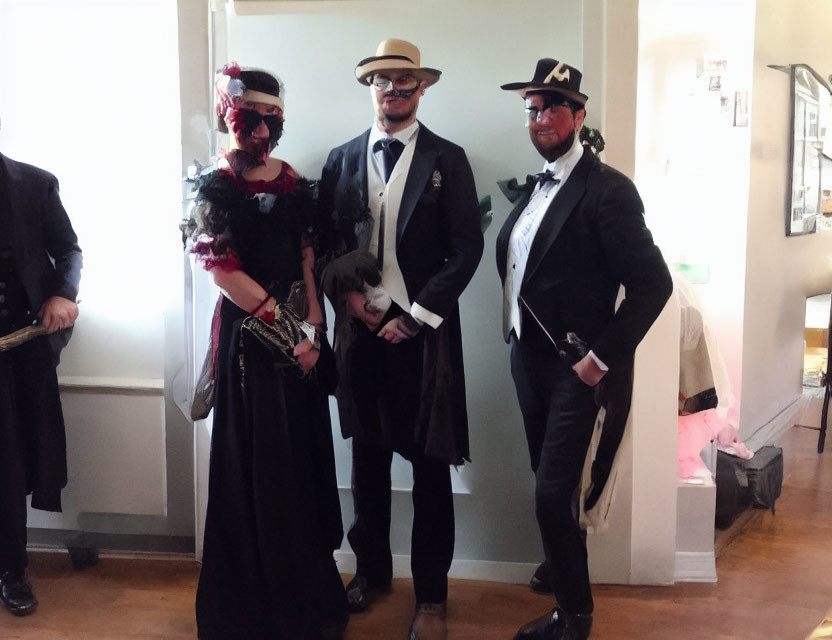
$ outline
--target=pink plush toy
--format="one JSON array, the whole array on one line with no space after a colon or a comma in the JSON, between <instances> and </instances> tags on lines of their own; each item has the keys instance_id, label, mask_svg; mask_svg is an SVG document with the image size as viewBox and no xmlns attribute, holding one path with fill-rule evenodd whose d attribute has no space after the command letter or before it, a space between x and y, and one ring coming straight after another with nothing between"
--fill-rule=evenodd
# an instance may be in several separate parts
<instances>
[{"instance_id":1,"label":"pink plush toy","mask_svg":"<svg viewBox=\"0 0 832 640\"><path fill-rule=\"evenodd\" d=\"M718 347L710 332L702 307L692 287L683 276L673 273L674 285L679 296L681 313L680 352L680 381L678 431L678 472L680 480L698 483L709 482L712 475L700 456L702 450L711 440L716 440L719 449L738 457L749 459L754 455L738 438L738 419L736 403Z\"/></svg>"}]
</instances>

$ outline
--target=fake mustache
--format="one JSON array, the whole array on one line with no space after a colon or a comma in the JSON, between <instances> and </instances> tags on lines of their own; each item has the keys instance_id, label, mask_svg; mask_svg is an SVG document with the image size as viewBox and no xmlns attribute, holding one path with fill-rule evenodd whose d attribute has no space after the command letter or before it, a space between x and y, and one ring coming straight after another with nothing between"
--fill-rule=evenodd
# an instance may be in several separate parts
<instances>
[{"instance_id":1,"label":"fake mustache","mask_svg":"<svg viewBox=\"0 0 832 640\"><path fill-rule=\"evenodd\" d=\"M387 98L397 98L408 99L415 93L419 90L418 86L414 88L407 90L402 90L392 89L385 92L384 97Z\"/></svg>"}]
</instances>

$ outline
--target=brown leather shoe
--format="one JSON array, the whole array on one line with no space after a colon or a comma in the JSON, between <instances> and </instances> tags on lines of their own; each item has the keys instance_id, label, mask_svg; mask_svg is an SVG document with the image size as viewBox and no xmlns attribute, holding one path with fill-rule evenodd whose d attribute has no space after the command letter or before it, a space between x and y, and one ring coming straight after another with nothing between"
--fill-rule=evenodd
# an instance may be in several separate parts
<instances>
[{"instance_id":1,"label":"brown leather shoe","mask_svg":"<svg viewBox=\"0 0 832 640\"><path fill-rule=\"evenodd\" d=\"M417 604L413 621L410 628L409 636L409 640L446 640L447 636L446 621L446 603L427 603Z\"/></svg>"}]
</instances>

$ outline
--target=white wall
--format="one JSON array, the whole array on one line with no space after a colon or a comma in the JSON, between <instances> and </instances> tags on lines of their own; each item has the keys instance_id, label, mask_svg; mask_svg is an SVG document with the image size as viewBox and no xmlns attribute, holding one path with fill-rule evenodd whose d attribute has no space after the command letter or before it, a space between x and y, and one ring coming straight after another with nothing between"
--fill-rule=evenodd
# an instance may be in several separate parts
<instances>
[{"instance_id":1,"label":"white wall","mask_svg":"<svg viewBox=\"0 0 832 640\"><path fill-rule=\"evenodd\" d=\"M743 384L741 434L746 437L763 427L796 399L801 392L805 297L832 290L832 234L824 233L792 237L784 236L790 132L789 75L767 68L771 64L807 63L825 77L832 73L832 48L829 44L832 4L824 0L798 0L786 4L774 0L758 0L755 30L755 51L753 67L755 99L751 111L751 153L745 307L743 329Z\"/></svg>"},{"instance_id":2,"label":"white wall","mask_svg":"<svg viewBox=\"0 0 832 640\"><path fill-rule=\"evenodd\" d=\"M688 263L709 270L708 282L694 285L726 363L738 410L743 381L742 358L750 128L734 126L735 91L750 91L752 75L754 0L680 0L671 4L660 0L640 0L639 95L636 180L645 203L648 223L668 262ZM710 78L716 73L707 69L707 58L727 60L719 91L710 91Z\"/></svg>"},{"instance_id":3,"label":"white wall","mask_svg":"<svg viewBox=\"0 0 832 640\"><path fill-rule=\"evenodd\" d=\"M181 355L180 345L167 343L166 322L181 306L181 279L169 277L178 268L179 168L179 86L175 5L167 0L148 0L138 3L103 3L93 0L68 3L52 0L3 0L0 5L0 81L0 115L3 119L0 147L4 153L54 172L61 183L61 196L76 229L86 262L82 274L80 315L72 341L64 353L58 376L78 388L65 394L70 481L64 495L68 507L63 515L30 513L31 525L114 533L193 534L190 426L172 412L166 417L162 382ZM119 474L135 488L143 488L145 495L117 491L118 482L108 483L107 473ZM154 47L147 47L149 33L155 34ZM137 396L125 387L142 389ZM88 488L98 482L95 496Z\"/></svg>"}]
</instances>

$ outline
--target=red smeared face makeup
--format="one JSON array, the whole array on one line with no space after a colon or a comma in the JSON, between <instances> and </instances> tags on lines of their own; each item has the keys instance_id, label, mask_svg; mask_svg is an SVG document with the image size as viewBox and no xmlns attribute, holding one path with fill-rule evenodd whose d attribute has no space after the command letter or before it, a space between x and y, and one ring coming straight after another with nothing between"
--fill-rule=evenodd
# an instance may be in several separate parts
<instances>
[{"instance_id":1,"label":"red smeared face makeup","mask_svg":"<svg viewBox=\"0 0 832 640\"><path fill-rule=\"evenodd\" d=\"M265 159L277 145L278 141L282 134L284 122L281 109L274 105L267 104L235 101L235 105L227 111L225 119L230 133L234 136L238 148L242 149L258 157Z\"/></svg>"}]
</instances>

